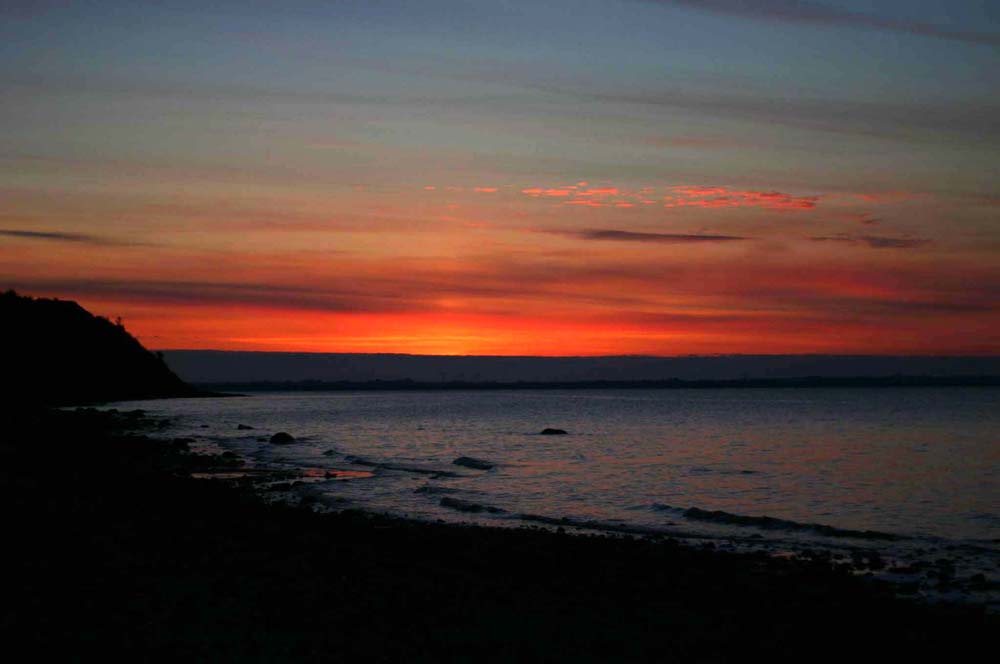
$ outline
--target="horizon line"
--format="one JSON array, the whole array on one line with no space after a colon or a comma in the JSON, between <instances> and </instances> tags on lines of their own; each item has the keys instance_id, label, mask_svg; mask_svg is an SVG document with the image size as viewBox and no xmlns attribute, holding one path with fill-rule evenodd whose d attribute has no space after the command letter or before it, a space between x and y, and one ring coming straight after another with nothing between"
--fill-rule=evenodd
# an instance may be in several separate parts
<instances>
[{"instance_id":1,"label":"horizon line","mask_svg":"<svg viewBox=\"0 0 1000 664\"><path fill-rule=\"evenodd\" d=\"M153 352L173 353L177 352L192 353L231 353L254 354L382 356L428 358L497 358L520 359L685 359L767 357L819 357L826 358L839 357L862 358L931 358L964 359L983 358L1000 359L1000 353L945 354L937 353L911 354L849 353L719 353L668 355L629 354L591 355L560 355L448 354L391 352L302 351L266 350L199 349L182 348L149 349Z\"/></svg>"}]
</instances>

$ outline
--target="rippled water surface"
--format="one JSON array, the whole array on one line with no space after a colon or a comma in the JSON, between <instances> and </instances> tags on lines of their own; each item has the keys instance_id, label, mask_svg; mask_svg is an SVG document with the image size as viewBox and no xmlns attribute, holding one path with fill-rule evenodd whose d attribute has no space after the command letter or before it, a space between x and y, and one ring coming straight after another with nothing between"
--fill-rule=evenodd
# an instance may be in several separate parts
<instances>
[{"instance_id":1,"label":"rippled water surface","mask_svg":"<svg viewBox=\"0 0 1000 664\"><path fill-rule=\"evenodd\" d=\"M498 521L530 514L652 527L682 527L695 530L719 526L684 517L688 507L849 529L983 541L1000 539L1000 440L1000 390L985 388L914 388L906 389L588 390L306 393L262 393L238 398L171 400L127 404L173 420L173 432L234 450L255 463L299 467L374 471L350 481L330 481L318 487L342 504L426 518L468 519L471 515L440 504L442 495L497 510L476 517ZM290 431L299 442L281 447L259 439L277 431ZM462 455L496 464L486 471L452 465ZM545 426L566 429L568 436L537 435ZM239 423L255 429L237 430Z\"/></svg>"}]
</instances>

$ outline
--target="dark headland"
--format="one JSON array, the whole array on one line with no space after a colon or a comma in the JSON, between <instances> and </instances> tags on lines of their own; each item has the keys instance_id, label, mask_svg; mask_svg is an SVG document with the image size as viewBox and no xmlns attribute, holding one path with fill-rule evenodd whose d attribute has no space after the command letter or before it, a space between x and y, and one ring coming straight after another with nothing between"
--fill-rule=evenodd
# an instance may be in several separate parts
<instances>
[{"instance_id":1,"label":"dark headland","mask_svg":"<svg viewBox=\"0 0 1000 664\"><path fill-rule=\"evenodd\" d=\"M35 305L4 295L4 340L19 339L29 349L14 367L45 367L45 378L7 373L6 380L28 387L16 406L5 405L0 420L0 483L8 554L0 623L6 648L44 659L58 651L69 661L114 658L182 661L755 661L969 661L973 652L992 652L1000 620L978 607L923 604L896 596L890 588L859 574L850 564L806 554L787 559L714 552L663 539L573 535L548 529L506 530L415 522L353 512L322 514L306 507L266 503L249 481L196 480L191 474L238 469L240 459L190 454L185 441L165 439L161 423L142 414L53 409L47 404L190 394L192 390L176 380L121 327L92 317L73 303ZM16 335L10 335L10 311L18 314ZM6 362L18 354L8 343L2 351ZM48 348L48 358L28 356Z\"/></svg>"},{"instance_id":2,"label":"dark headland","mask_svg":"<svg viewBox=\"0 0 1000 664\"><path fill-rule=\"evenodd\" d=\"M92 314L75 302L22 296L11 290L0 294L0 352L3 368L3 387L9 398L28 403L73 404L132 399L196 396L199 392L185 383L168 368L162 357L147 350L118 323Z\"/></svg>"}]
</instances>

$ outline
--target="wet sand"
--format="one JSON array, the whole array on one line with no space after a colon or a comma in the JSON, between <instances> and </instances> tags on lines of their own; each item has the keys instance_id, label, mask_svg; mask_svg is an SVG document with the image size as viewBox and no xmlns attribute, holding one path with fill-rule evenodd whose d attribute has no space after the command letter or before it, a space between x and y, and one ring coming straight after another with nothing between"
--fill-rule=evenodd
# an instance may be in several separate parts
<instances>
[{"instance_id":1,"label":"wet sand","mask_svg":"<svg viewBox=\"0 0 1000 664\"><path fill-rule=\"evenodd\" d=\"M959 658L995 643L1000 619L972 606L925 606L895 597L889 587L821 560L734 554L682 545L669 539L572 535L547 528L499 529L423 523L356 513L319 514L307 507L268 503L238 478L239 459L189 454L184 443L156 439L156 424L140 417L25 409L1 415L0 483L9 550L13 552L0 620L7 647L26 646L38 656L58 650L74 659L113 655L149 660L187 658L206 661L740 661L764 657L771 661L823 661L846 658L922 661ZM231 473L230 482L204 478L219 473ZM122 425L146 430L127 434Z\"/></svg>"}]
</instances>

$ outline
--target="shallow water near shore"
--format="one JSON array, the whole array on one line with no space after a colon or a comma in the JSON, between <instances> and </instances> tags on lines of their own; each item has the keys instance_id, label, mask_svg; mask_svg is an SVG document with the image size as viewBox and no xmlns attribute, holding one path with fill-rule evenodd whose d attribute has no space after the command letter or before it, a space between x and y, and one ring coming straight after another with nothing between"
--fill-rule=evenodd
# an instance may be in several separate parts
<instances>
[{"instance_id":1,"label":"shallow water near shore","mask_svg":"<svg viewBox=\"0 0 1000 664\"><path fill-rule=\"evenodd\" d=\"M119 408L140 408L171 421L169 435L192 438L205 449L233 450L253 465L310 471L306 488L317 504L364 509L417 518L480 522L494 525L563 524L626 532L656 532L731 545L822 549L847 554L876 549L897 563L894 574L937 580L975 578L988 595L1000 572L1000 390L989 388L879 389L567 390L400 392L258 393L236 398L181 399L114 404ZM279 430L297 438L293 444L274 445L268 439ZM934 571L911 563L945 559ZM567 435L539 435L548 426L567 430ZM461 456L485 463L454 464ZM880 563L872 569L887 575Z\"/></svg>"}]
</instances>

